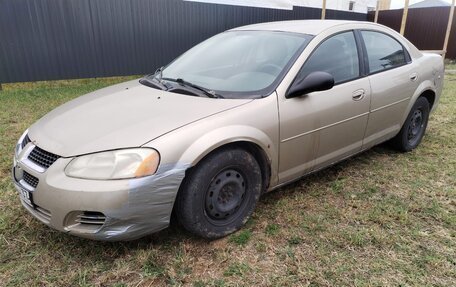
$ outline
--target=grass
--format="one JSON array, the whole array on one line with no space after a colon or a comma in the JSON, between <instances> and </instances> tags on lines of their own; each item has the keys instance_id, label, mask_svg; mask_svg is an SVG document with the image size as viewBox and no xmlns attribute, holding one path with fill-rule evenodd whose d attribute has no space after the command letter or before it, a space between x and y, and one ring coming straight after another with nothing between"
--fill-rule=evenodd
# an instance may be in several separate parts
<instances>
[{"instance_id":1,"label":"grass","mask_svg":"<svg viewBox=\"0 0 456 287\"><path fill-rule=\"evenodd\" d=\"M229 242L238 245L242 246L247 244L251 238L252 234L251 230L245 229L244 230L240 230L240 231L234 234L229 237Z\"/></svg>"},{"instance_id":2,"label":"grass","mask_svg":"<svg viewBox=\"0 0 456 287\"><path fill-rule=\"evenodd\" d=\"M456 70L456 60L447 60L447 63L445 69L448 70Z\"/></svg>"},{"instance_id":3,"label":"grass","mask_svg":"<svg viewBox=\"0 0 456 287\"><path fill-rule=\"evenodd\" d=\"M0 286L156 286L172 285L207 286L379 286L454 286L456 276L456 75L448 75L439 108L432 116L424 140L419 148L409 153L397 153L383 146L376 147L360 155L264 196L252 218L242 230L226 238L210 242L192 236L174 227L133 242L107 243L84 240L52 230L31 217L21 206L10 179L10 170L14 145L21 133L30 125L53 108L79 95L127 79L120 78L81 80L4 85L4 91L0 92Z\"/></svg>"}]
</instances>

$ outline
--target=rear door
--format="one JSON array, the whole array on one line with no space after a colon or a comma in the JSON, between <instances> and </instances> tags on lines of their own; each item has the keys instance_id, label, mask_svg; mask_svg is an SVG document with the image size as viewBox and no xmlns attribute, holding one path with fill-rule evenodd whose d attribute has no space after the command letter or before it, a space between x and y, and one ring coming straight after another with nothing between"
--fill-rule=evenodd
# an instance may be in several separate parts
<instances>
[{"instance_id":1,"label":"rear door","mask_svg":"<svg viewBox=\"0 0 456 287\"><path fill-rule=\"evenodd\" d=\"M378 31L368 30L362 30L360 33L364 42L367 55L367 69L369 73L369 79L372 91L372 96L368 126L366 132L363 148L369 148L393 136L400 130L403 116L411 98L418 85L419 74L407 51L398 40L387 34Z\"/></svg>"},{"instance_id":2,"label":"rear door","mask_svg":"<svg viewBox=\"0 0 456 287\"><path fill-rule=\"evenodd\" d=\"M279 180L283 182L293 179L312 170L332 163L348 156L361 150L363 138L367 123L370 101L370 89L369 80L364 75L362 59L357 43L354 32L350 30L330 36L319 44L306 61L297 76L298 79L316 71L324 71L330 73L335 78L335 86L328 91L316 92L287 100L284 96L279 100L280 126L280 147Z\"/></svg>"}]
</instances>

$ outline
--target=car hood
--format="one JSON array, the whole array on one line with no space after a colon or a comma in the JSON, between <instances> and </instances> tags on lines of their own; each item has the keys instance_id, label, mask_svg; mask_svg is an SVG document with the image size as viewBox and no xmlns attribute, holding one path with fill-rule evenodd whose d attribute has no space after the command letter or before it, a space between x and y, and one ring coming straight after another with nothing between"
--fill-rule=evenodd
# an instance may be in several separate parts
<instances>
[{"instance_id":1,"label":"car hood","mask_svg":"<svg viewBox=\"0 0 456 287\"><path fill-rule=\"evenodd\" d=\"M43 149L61 156L67 157L107 150L132 147L138 147L160 136L185 125L223 111L233 108L251 101L242 99L215 99L170 93L141 85L138 80L134 80L102 89L75 99L53 110L30 127L29 132L29 137L35 144Z\"/></svg>"}]
</instances>

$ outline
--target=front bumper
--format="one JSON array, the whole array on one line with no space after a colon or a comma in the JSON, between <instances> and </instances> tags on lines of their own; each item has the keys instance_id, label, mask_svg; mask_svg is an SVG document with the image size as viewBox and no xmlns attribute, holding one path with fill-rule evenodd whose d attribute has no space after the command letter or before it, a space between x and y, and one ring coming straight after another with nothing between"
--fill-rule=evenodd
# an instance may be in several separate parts
<instances>
[{"instance_id":1,"label":"front bumper","mask_svg":"<svg viewBox=\"0 0 456 287\"><path fill-rule=\"evenodd\" d=\"M12 173L15 186L20 194L29 191L32 198L32 204L22 196L20 196L23 206L35 217L45 224L58 230L89 239L114 241L133 240L165 228L169 225L170 217L177 192L185 174L186 167L182 165L161 166L155 175L143 178L124 180L89 180L67 177L63 170L72 158L60 158L44 171L39 172L18 156L14 161ZM30 174L39 181L35 188L24 181L24 172ZM23 149L34 148L32 143Z\"/></svg>"}]
</instances>

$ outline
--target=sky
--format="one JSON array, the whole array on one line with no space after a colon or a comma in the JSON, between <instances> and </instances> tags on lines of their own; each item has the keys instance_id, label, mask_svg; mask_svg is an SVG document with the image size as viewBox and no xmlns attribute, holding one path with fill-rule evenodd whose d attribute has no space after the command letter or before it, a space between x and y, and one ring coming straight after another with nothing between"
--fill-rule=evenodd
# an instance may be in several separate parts
<instances>
[{"instance_id":1,"label":"sky","mask_svg":"<svg viewBox=\"0 0 456 287\"><path fill-rule=\"evenodd\" d=\"M405 0L391 0L391 9L399 9L404 7ZM409 5L411 5L422 1L424 0L409 0ZM451 0L443 0L449 3L451 3Z\"/></svg>"}]
</instances>

